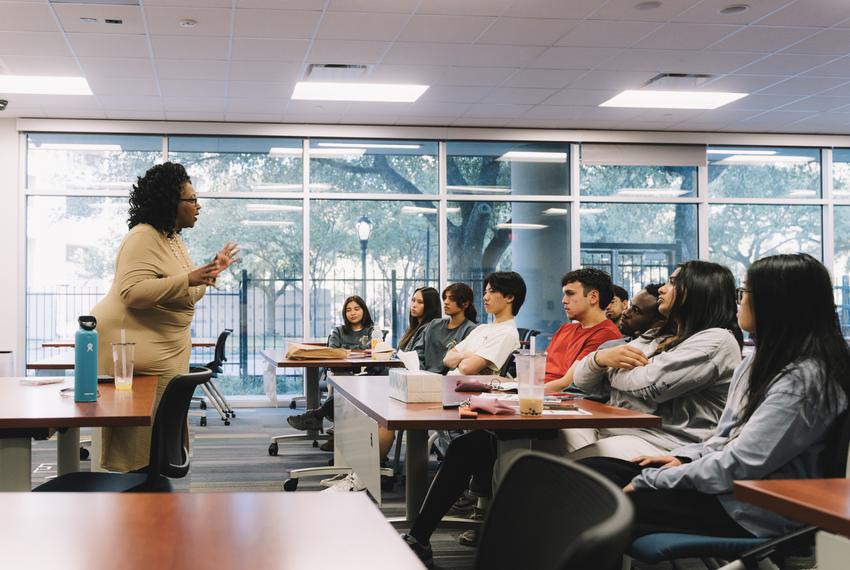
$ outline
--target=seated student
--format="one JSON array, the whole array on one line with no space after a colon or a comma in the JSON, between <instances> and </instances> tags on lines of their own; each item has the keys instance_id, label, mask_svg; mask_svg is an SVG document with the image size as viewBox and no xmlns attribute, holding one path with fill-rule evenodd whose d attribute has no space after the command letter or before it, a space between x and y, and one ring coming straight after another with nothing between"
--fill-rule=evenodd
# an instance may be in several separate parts
<instances>
[{"instance_id":1,"label":"seated student","mask_svg":"<svg viewBox=\"0 0 850 570\"><path fill-rule=\"evenodd\" d=\"M344 303L342 313L343 324L334 328L328 340L328 347L364 350L370 347L371 337L374 324L368 308L365 302L361 297L355 295L347 298ZM287 423L293 428L304 431L312 429L317 430L322 429L325 416L333 422L333 397L329 397L320 408L308 410L302 414L287 417ZM332 439L322 445L323 450L333 451Z\"/></svg>"},{"instance_id":2,"label":"seated student","mask_svg":"<svg viewBox=\"0 0 850 570\"><path fill-rule=\"evenodd\" d=\"M519 338L514 317L518 314L526 295L526 284L517 272L493 272L484 279L484 310L494 316L494 322L477 326L469 335L446 353L443 363L450 370L449 374L457 374L468 375L497 373L512 352L520 347Z\"/></svg>"},{"instance_id":3,"label":"seated student","mask_svg":"<svg viewBox=\"0 0 850 570\"><path fill-rule=\"evenodd\" d=\"M622 287L617 285L613 285L613 298L605 310L606 317L613 321L617 325L623 313L629 305L629 296L627 291Z\"/></svg>"},{"instance_id":4,"label":"seated student","mask_svg":"<svg viewBox=\"0 0 850 570\"><path fill-rule=\"evenodd\" d=\"M612 302L612 282L607 273L595 268L584 268L568 272L562 279L562 302L568 321L555 332L548 346L545 371L546 382L563 378L575 361L581 359L607 341L619 339L621 335L615 324L606 318L604 308Z\"/></svg>"},{"instance_id":5,"label":"seated student","mask_svg":"<svg viewBox=\"0 0 850 570\"><path fill-rule=\"evenodd\" d=\"M605 366L617 369L611 374L611 404L662 415L661 429L601 430L594 437L613 439L611 448L630 457L652 449L667 450L706 437L719 418L732 372L740 361L740 331L735 323L735 282L730 270L717 264L691 260L677 268L660 292L659 310L677 325L671 336L642 337L628 344L591 353L574 367L577 379L584 363L599 355L599 384L605 382ZM430 556L430 537L443 516L462 492L472 476L485 496L491 495L496 452L496 435L479 429L453 440L420 511L405 540L423 561ZM602 440L579 449L582 457L599 453ZM535 448L560 453L554 441L534 441ZM559 436L569 438L571 430L558 430ZM572 443L566 451L580 447Z\"/></svg>"},{"instance_id":6,"label":"seated student","mask_svg":"<svg viewBox=\"0 0 850 570\"><path fill-rule=\"evenodd\" d=\"M734 498L731 488L734 480L833 478L823 454L834 455L847 451L827 448L827 441L837 426L836 421L847 408L850 394L850 352L837 324L831 278L825 266L807 254L769 256L751 264L743 287L738 290L740 327L756 336L756 350L737 367L720 422L710 439L675 449L663 456L642 456L629 461L598 457L582 461L624 486L635 508L635 536L660 532L691 533L725 537L776 537L803 525ZM794 318L788 319L789 308L793 308Z\"/></svg>"},{"instance_id":7,"label":"seated student","mask_svg":"<svg viewBox=\"0 0 850 570\"><path fill-rule=\"evenodd\" d=\"M398 350L409 351L418 350L424 342L424 335L427 325L436 319L440 319L441 314L440 307L440 299L438 291L432 287L422 287L415 290L412 297L409 315L409 325L398 344Z\"/></svg>"},{"instance_id":8,"label":"seated student","mask_svg":"<svg viewBox=\"0 0 850 570\"><path fill-rule=\"evenodd\" d=\"M599 455L628 458L636 455L662 453L688 443L701 441L711 434L720 416L733 372L741 360L741 333L736 324L734 277L726 267L703 261L689 261L676 268L665 285L660 288L658 311L667 318L667 325L643 335L622 346L598 350L576 364L572 374L575 387L589 393L610 393L608 404L661 416L662 428L609 428L594 430L561 430L560 450L550 442L543 444L556 453L569 453L571 459Z\"/></svg>"},{"instance_id":9,"label":"seated student","mask_svg":"<svg viewBox=\"0 0 850 570\"><path fill-rule=\"evenodd\" d=\"M423 342L416 347L421 369L441 374L448 372L448 368L443 363L443 359L448 351L464 339L477 325L477 312L473 302L473 291L469 286L463 283L452 283L445 288L442 294L443 304L443 312L449 318L432 320L425 329L423 336Z\"/></svg>"}]
</instances>

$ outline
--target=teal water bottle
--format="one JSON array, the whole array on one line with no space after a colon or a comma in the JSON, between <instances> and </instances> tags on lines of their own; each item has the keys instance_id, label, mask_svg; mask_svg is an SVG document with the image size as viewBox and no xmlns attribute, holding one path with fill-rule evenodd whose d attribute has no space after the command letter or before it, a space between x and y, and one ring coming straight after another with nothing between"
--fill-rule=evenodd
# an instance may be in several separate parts
<instances>
[{"instance_id":1,"label":"teal water bottle","mask_svg":"<svg viewBox=\"0 0 850 570\"><path fill-rule=\"evenodd\" d=\"M75 388L74 393L76 402L95 402L97 397L98 355L98 335L96 329L96 320L94 316L80 316L78 320L80 328L75 335L75 367L74 371L75 381Z\"/></svg>"}]
</instances>

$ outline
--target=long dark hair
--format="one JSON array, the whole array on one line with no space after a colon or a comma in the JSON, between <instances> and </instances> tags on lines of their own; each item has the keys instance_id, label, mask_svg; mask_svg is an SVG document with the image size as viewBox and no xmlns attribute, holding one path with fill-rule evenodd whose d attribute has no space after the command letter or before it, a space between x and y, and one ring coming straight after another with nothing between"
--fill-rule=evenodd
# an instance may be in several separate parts
<instances>
[{"instance_id":1,"label":"long dark hair","mask_svg":"<svg viewBox=\"0 0 850 570\"><path fill-rule=\"evenodd\" d=\"M184 185L192 181L184 168L180 163L165 162L154 166L146 171L144 176L138 178L130 193L128 225L130 229L141 223L149 224L169 237L173 236L175 231L177 211Z\"/></svg>"},{"instance_id":2,"label":"long dark hair","mask_svg":"<svg viewBox=\"0 0 850 570\"><path fill-rule=\"evenodd\" d=\"M824 395L831 393L830 388L839 387L850 396L850 350L841 332L835 310L832 284L829 273L823 264L808 254L799 253L769 256L755 262L748 268L745 286L749 292L748 300L755 322L756 351L751 366L745 407L741 419L741 424L751 417L772 384L786 368L805 360L812 360L820 369L825 386ZM788 312L793 306L793 318Z\"/></svg>"},{"instance_id":3,"label":"long dark hair","mask_svg":"<svg viewBox=\"0 0 850 570\"><path fill-rule=\"evenodd\" d=\"M347 332L352 332L351 325L346 315L346 309L349 303L352 302L356 303L363 311L363 317L361 323L363 330L373 326L374 323L371 316L365 301L360 296L354 295L346 298L342 306L342 317L344 330Z\"/></svg>"},{"instance_id":4,"label":"long dark hair","mask_svg":"<svg viewBox=\"0 0 850 570\"><path fill-rule=\"evenodd\" d=\"M741 347L743 346L743 335L737 323L737 311L734 276L728 268L719 264L700 260L693 260L679 265L679 272L672 283L675 288L675 299L668 316L668 325L662 328L673 333L671 340L664 345L664 350L668 350L680 344L695 334L710 328L723 328L732 332Z\"/></svg>"},{"instance_id":5,"label":"long dark hair","mask_svg":"<svg viewBox=\"0 0 850 570\"><path fill-rule=\"evenodd\" d=\"M433 320L441 317L440 296L437 290L432 287L422 287L414 291L414 297L417 292L421 293L424 303L424 309L422 317L414 317L409 314L409 325L398 345L399 348L406 349L408 344L415 334L418 329Z\"/></svg>"},{"instance_id":6,"label":"long dark hair","mask_svg":"<svg viewBox=\"0 0 850 570\"><path fill-rule=\"evenodd\" d=\"M473 323L477 323L477 310L474 305L474 293L471 287L465 283L457 282L449 285L443 290L442 297L445 301L446 296L450 295L455 303L463 310L465 318Z\"/></svg>"}]
</instances>

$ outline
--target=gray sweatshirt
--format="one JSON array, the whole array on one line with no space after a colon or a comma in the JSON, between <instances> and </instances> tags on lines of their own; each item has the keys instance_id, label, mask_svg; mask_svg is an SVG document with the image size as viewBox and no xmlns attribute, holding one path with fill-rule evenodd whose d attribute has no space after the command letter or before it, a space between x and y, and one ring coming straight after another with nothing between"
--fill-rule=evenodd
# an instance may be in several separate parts
<instances>
[{"instance_id":1,"label":"gray sweatshirt","mask_svg":"<svg viewBox=\"0 0 850 570\"><path fill-rule=\"evenodd\" d=\"M373 326L366 327L359 331L355 331L347 330L342 324L334 328L328 340L328 346L332 348L339 348L363 350L370 347L371 337Z\"/></svg>"},{"instance_id":2,"label":"gray sweatshirt","mask_svg":"<svg viewBox=\"0 0 850 570\"><path fill-rule=\"evenodd\" d=\"M713 433L724 406L732 374L741 360L740 348L731 331L720 328L710 328L695 334L674 348L651 357L647 365L630 369L609 369L594 364L592 353L577 363L574 373L574 383L577 388L590 393L605 393L610 390L609 405L657 415L662 418L662 428L614 428L598 430L600 437L619 435L637 436L662 449L670 450L692 442L702 441ZM655 338L650 332L628 343L648 355L653 354L663 338Z\"/></svg>"},{"instance_id":3,"label":"gray sweatshirt","mask_svg":"<svg viewBox=\"0 0 850 570\"><path fill-rule=\"evenodd\" d=\"M735 500L732 494L733 480L793 479L820 478L834 475L825 472L820 456L835 419L847 408L847 397L837 384L825 386L821 368L811 361L799 362L786 368L774 381L756 411L742 427L737 425L745 404L744 400L753 356L748 356L735 371L726 406L715 433L704 442L692 444L673 450L672 455L690 458L692 462L671 468L647 468L632 481L637 489L691 489L715 495L732 518L757 537L774 537L804 525L746 503Z\"/></svg>"}]
</instances>

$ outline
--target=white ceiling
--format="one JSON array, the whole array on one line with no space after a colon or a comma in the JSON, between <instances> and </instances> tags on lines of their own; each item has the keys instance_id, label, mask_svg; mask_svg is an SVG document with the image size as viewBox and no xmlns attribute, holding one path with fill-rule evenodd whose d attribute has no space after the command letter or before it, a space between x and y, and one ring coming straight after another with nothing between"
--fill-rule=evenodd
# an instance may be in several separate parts
<instances>
[{"instance_id":1,"label":"white ceiling","mask_svg":"<svg viewBox=\"0 0 850 570\"><path fill-rule=\"evenodd\" d=\"M653 11L634 8L643 0L141 0L141 6L51 4L46 0L0 1L0 74L86 76L96 96L3 95L11 103L1 117L22 117L356 124L812 133L850 134L850 0L665 0ZM310 63L350 63L370 65L366 81L424 83L432 86L417 103L347 103L290 101L289 96ZM667 72L708 73L716 77L702 89L750 92L750 96L713 111L676 111L601 108L597 105L625 88L639 88L654 75ZM737 15L720 15L722 7L745 3L751 8ZM180 19L198 20L195 28L180 28ZM104 18L123 19L123 25L102 24ZM80 17L98 18L98 24L82 23Z\"/></svg>"}]
</instances>

